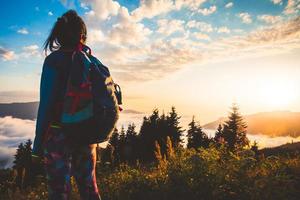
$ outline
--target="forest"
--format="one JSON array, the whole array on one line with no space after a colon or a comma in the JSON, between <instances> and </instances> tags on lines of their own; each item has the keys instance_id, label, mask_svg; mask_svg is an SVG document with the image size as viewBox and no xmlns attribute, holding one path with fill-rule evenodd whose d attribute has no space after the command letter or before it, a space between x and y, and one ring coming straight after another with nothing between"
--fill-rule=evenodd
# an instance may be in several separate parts
<instances>
[{"instance_id":1,"label":"forest","mask_svg":"<svg viewBox=\"0 0 300 200\"><path fill-rule=\"evenodd\" d=\"M194 116L186 129L180 126L180 117L174 106L166 115L155 108L150 116L145 116L138 132L134 123L113 132L108 149L98 149L97 168L97 181L102 199L115 200L122 200L155 199L159 200L170 199L187 199L194 200L209 199L273 199L298 199L300 195L300 154L297 150L284 153L276 151L265 155L265 151L259 150L257 142L251 143L247 137L247 126L237 106L233 105L226 121L219 125L214 137L209 138ZM47 182L42 165L31 163L31 148L32 142L28 140L20 144L15 155L14 165L12 169L1 169L0 174L0 199L47 199ZM79 199L78 190L73 177L71 181L73 187L70 199Z\"/></svg>"}]
</instances>

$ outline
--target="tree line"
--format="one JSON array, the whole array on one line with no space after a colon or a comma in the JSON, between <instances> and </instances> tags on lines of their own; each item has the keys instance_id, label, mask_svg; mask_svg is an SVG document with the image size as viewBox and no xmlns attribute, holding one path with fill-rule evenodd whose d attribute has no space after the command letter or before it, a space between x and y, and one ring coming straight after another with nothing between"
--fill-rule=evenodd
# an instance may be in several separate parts
<instances>
[{"instance_id":1,"label":"tree line","mask_svg":"<svg viewBox=\"0 0 300 200\"><path fill-rule=\"evenodd\" d=\"M102 163L111 163L115 165L122 163L133 164L137 162L144 163L151 163L157 159L157 148L159 148L160 154L163 157L167 157L168 147L170 144L166 141L170 140L171 145L174 150L181 148L192 148L196 149L201 148L208 148L211 144L219 147L223 146L229 151L234 151L251 145L247 136L247 125L242 116L237 105L233 105L230 112L227 120L223 123L219 125L214 137L209 137L205 132L199 122L195 120L194 116L189 124L187 131L180 126L180 118L174 106L168 114L162 113L160 115L158 109L154 109L151 115L143 118L142 124L139 132L136 131L136 127L134 123L128 125L127 130L122 126L121 130L115 129L110 142L110 147L102 153ZM183 141L184 137L187 137L187 142ZM186 136L184 133L186 131Z\"/></svg>"},{"instance_id":2,"label":"tree line","mask_svg":"<svg viewBox=\"0 0 300 200\"><path fill-rule=\"evenodd\" d=\"M195 120L194 115L186 130L180 126L180 118L174 106L167 114L164 113L160 114L158 109L154 109L152 113L148 116L144 116L140 130L137 132L135 123L130 123L125 131L124 125L120 130L115 129L110 140L108 149L101 150L99 161L103 164L108 164L114 166L118 166L122 163L133 165L138 163L145 164L153 163L159 159L165 159L175 151L182 148L194 149L207 148L211 145L218 147L224 147L229 151L234 151L249 146L249 141L247 137L247 126L237 106L233 105L229 114L228 118L224 123L219 125L214 137L209 137L205 132L199 122ZM17 173L16 178L16 185L21 188L33 183L34 176L38 173L43 173L43 166L32 165L31 158L31 146L32 142L29 139L26 143L22 143L18 146L13 167ZM257 146L253 146L252 149L257 151ZM187 140L183 140L185 136Z\"/></svg>"}]
</instances>

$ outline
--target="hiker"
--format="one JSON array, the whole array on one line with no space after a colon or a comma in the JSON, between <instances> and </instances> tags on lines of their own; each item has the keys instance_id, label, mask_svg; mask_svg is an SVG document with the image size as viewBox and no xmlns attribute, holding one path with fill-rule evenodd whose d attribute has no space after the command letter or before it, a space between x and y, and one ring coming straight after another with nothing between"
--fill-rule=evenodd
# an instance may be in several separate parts
<instances>
[{"instance_id":1,"label":"hiker","mask_svg":"<svg viewBox=\"0 0 300 200\"><path fill-rule=\"evenodd\" d=\"M71 188L70 180L73 175L78 187L81 199L88 200L97 200L101 199L97 188L95 167L96 163L96 149L97 143L108 139L118 118L118 111L115 106L120 104L120 99L115 100L120 95L114 90L117 85L113 83L108 70L101 62L91 55L91 51L85 44L87 36L87 29L85 24L81 17L73 10L69 10L57 19L44 45L45 53L49 49L51 54L46 57L43 66L40 87L40 100L37 118L36 129L36 133L33 146L32 156L33 160L43 159L48 181L48 195L51 200L69 199ZM91 87L90 78L83 77L79 80L88 79L76 86L73 79L80 77L82 72L86 69L86 65L94 67L87 72L93 71L102 77L107 77L103 80L110 80L112 86L108 86L104 84L106 89L114 92L105 92L97 97L102 98L107 97L106 102L110 105L112 109L97 112L103 122L94 122L97 117L87 118L86 116L91 106L85 102L94 102L92 111L95 112L96 106L95 96L91 95ZM105 128L101 127L91 136L93 124L102 124ZM72 107L71 115L65 111ZM86 107L84 112L80 112L79 108ZM105 101L99 100L102 107L108 108L110 106L103 106L101 103ZM79 90L84 92L76 94ZM83 122L77 120L81 117ZM64 126L69 122L70 126ZM104 117L100 114L105 113ZM74 97L79 97L79 100Z\"/></svg>"}]
</instances>

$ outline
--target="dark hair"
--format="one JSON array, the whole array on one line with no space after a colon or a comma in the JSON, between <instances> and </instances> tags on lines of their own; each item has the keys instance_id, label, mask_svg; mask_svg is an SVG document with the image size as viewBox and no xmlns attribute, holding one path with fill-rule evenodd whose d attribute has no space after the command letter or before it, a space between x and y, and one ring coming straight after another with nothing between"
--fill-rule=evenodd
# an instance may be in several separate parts
<instances>
[{"instance_id":1,"label":"dark hair","mask_svg":"<svg viewBox=\"0 0 300 200\"><path fill-rule=\"evenodd\" d=\"M61 47L66 48L74 48L79 44L81 37L85 42L87 33L86 25L80 16L78 16L77 12L73 10L69 10L60 17L58 18L53 27L47 39L44 44L44 50L46 54L47 52L48 47L51 52L57 50Z\"/></svg>"}]
</instances>

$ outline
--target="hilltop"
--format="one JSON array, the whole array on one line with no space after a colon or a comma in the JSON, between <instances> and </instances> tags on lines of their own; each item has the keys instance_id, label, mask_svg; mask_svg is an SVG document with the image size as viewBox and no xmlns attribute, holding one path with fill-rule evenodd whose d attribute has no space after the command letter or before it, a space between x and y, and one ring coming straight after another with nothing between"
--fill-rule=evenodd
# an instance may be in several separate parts
<instances>
[{"instance_id":1,"label":"hilltop","mask_svg":"<svg viewBox=\"0 0 300 200\"><path fill-rule=\"evenodd\" d=\"M273 112L268 112L258 113L250 115L245 115L244 118L248 126L247 131L252 134L260 134L267 135L272 137L281 136L285 136L300 137L300 112L280 111L275 111ZM219 124L223 123L227 118L220 118L217 120L204 125L203 127L207 129L211 129L216 130Z\"/></svg>"}]
</instances>

